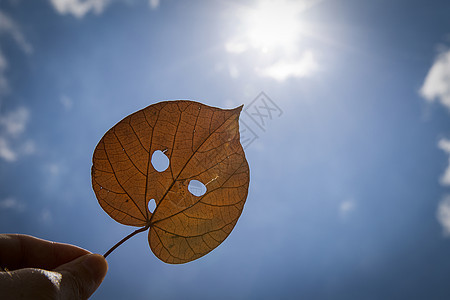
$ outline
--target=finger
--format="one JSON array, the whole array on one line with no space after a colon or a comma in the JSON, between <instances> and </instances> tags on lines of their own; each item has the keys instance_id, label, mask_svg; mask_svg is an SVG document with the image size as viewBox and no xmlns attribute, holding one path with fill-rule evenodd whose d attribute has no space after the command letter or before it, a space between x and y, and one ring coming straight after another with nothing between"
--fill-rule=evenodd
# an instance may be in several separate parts
<instances>
[{"instance_id":1,"label":"finger","mask_svg":"<svg viewBox=\"0 0 450 300\"><path fill-rule=\"evenodd\" d=\"M9 272L0 272L0 291L1 299L9 300L18 299L59 299L59 288L62 276L60 273L40 269L30 268L25 268Z\"/></svg>"},{"instance_id":2,"label":"finger","mask_svg":"<svg viewBox=\"0 0 450 300\"><path fill-rule=\"evenodd\" d=\"M92 295L101 283L105 276L108 268L106 260L100 254L89 254L78 258L57 268L53 271L49 271L35 268L24 268L9 272L0 272L0 295L2 300L15 299L86 299Z\"/></svg>"},{"instance_id":3,"label":"finger","mask_svg":"<svg viewBox=\"0 0 450 300\"><path fill-rule=\"evenodd\" d=\"M26 235L16 234L0 234L0 266L13 270L30 267L50 270L75 259L90 252L84 249L72 245L47 241Z\"/></svg>"},{"instance_id":4,"label":"finger","mask_svg":"<svg viewBox=\"0 0 450 300\"><path fill-rule=\"evenodd\" d=\"M78 258L55 269L54 271L60 273L62 276L60 287L61 299L86 299L94 293L103 280L108 270L108 266L104 257L98 254L89 254Z\"/></svg>"}]
</instances>

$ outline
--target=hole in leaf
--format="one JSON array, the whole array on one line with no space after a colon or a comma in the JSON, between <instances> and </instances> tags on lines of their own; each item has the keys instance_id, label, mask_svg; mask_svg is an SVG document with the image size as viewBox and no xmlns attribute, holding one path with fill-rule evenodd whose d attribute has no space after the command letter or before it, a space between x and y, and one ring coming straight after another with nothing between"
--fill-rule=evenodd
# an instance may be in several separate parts
<instances>
[{"instance_id":1,"label":"hole in leaf","mask_svg":"<svg viewBox=\"0 0 450 300\"><path fill-rule=\"evenodd\" d=\"M156 203L154 199L150 199L150 200L148 204L148 208L151 213L153 213L156 207Z\"/></svg>"},{"instance_id":2,"label":"hole in leaf","mask_svg":"<svg viewBox=\"0 0 450 300\"><path fill-rule=\"evenodd\" d=\"M168 167L170 162L168 157L160 150L156 150L153 154L151 160L151 162L153 166L158 172L162 172L166 170Z\"/></svg>"},{"instance_id":3,"label":"hole in leaf","mask_svg":"<svg viewBox=\"0 0 450 300\"><path fill-rule=\"evenodd\" d=\"M201 182L197 180L191 180L189 183L188 188L189 192L195 196L199 196L198 197L202 196L206 193L207 189L205 185Z\"/></svg>"}]
</instances>

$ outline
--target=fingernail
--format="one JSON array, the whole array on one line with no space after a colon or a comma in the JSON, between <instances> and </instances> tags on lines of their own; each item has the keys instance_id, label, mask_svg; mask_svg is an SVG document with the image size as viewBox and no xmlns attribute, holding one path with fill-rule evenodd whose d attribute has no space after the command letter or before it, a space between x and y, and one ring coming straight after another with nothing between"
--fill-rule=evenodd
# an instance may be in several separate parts
<instances>
[{"instance_id":1,"label":"fingernail","mask_svg":"<svg viewBox=\"0 0 450 300\"><path fill-rule=\"evenodd\" d=\"M108 267L107 263L105 259L102 255L98 254L89 254L87 255L86 255L82 262L83 266L86 267L86 268L95 279L98 283L101 283L106 274Z\"/></svg>"}]
</instances>

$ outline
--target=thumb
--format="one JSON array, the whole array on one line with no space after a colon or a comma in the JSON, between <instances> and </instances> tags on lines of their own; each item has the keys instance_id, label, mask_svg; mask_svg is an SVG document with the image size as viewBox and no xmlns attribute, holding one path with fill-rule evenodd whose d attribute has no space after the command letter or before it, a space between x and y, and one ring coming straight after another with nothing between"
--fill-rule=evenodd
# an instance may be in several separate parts
<instances>
[{"instance_id":1,"label":"thumb","mask_svg":"<svg viewBox=\"0 0 450 300\"><path fill-rule=\"evenodd\" d=\"M98 254L87 254L76 259L70 262L60 266L54 270L58 272L62 275L60 288L61 298L64 299L86 299L94 293L104 279L108 269L107 263L104 257Z\"/></svg>"}]
</instances>

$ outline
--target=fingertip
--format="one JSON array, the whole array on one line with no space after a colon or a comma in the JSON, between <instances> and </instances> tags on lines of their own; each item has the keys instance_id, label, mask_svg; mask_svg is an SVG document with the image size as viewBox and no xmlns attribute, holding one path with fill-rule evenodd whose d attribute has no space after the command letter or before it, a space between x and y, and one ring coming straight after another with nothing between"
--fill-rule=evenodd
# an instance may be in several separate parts
<instances>
[{"instance_id":1,"label":"fingertip","mask_svg":"<svg viewBox=\"0 0 450 300\"><path fill-rule=\"evenodd\" d=\"M62 299L86 299L94 293L103 281L108 269L107 263L104 257L98 254L87 254L53 270L62 274L61 288L60 291Z\"/></svg>"},{"instance_id":2,"label":"fingertip","mask_svg":"<svg viewBox=\"0 0 450 300\"><path fill-rule=\"evenodd\" d=\"M106 275L106 274L108 270L108 265L106 260L102 255L98 254L89 254L85 256L82 262L82 263L90 273L98 285L100 285Z\"/></svg>"}]
</instances>

